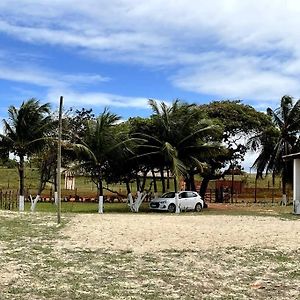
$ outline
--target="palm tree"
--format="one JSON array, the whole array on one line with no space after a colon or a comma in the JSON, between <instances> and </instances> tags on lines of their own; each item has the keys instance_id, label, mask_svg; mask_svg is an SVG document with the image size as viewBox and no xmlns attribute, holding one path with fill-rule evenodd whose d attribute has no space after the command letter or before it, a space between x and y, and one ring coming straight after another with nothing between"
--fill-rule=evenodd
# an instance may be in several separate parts
<instances>
[{"instance_id":1,"label":"palm tree","mask_svg":"<svg viewBox=\"0 0 300 300\"><path fill-rule=\"evenodd\" d=\"M19 180L20 210L24 210L24 186L25 158L30 156L35 153L39 152L42 148L52 125L52 120L50 114L50 107L49 103L41 105L39 101L33 98L22 103L19 109L11 105L8 110L8 120L3 120L4 126L4 134L0 134L0 146L2 151L9 151L19 158L18 166Z\"/></svg>"},{"instance_id":2,"label":"palm tree","mask_svg":"<svg viewBox=\"0 0 300 300\"><path fill-rule=\"evenodd\" d=\"M160 163L159 167L162 174L165 169L170 170L174 177L174 186L176 195L178 196L178 184L180 176L186 176L188 167L190 169L196 168L201 169L203 165L202 158L210 153L210 149L215 147L207 138L213 130L218 128L206 120L199 121L199 111L194 105L182 104L177 100L173 102L171 106L166 105L163 101L160 105L154 100L149 100L149 103L154 113L152 117L153 121L152 134L141 133L140 136L148 141L144 146L146 150L143 155L147 157L151 156L155 157L156 162ZM177 200L176 211L179 212L178 202Z\"/></svg>"},{"instance_id":3,"label":"palm tree","mask_svg":"<svg viewBox=\"0 0 300 300\"><path fill-rule=\"evenodd\" d=\"M103 182L106 170L110 168L110 160L114 160L114 150L120 145L120 141L114 131L113 128L116 123L121 118L115 114L111 113L105 108L103 112L96 120L88 120L86 128L81 143L76 145L80 151L79 155L80 163L77 167L83 169L90 174L91 178L97 187L99 198L99 213L103 213Z\"/></svg>"},{"instance_id":4,"label":"palm tree","mask_svg":"<svg viewBox=\"0 0 300 300\"><path fill-rule=\"evenodd\" d=\"M274 126L273 128L268 128L259 135L249 140L253 150L256 150L260 145L260 153L253 165L257 170L257 177L261 177L264 171L265 173L272 172L273 175L281 173L282 179L282 184L283 202L286 198L286 184L291 180L291 166L289 162L285 161L282 157L297 151L299 151L298 146L300 126L300 100L298 100L294 103L293 98L287 95L282 97L280 107L274 110L270 108L267 109L267 113L270 117Z\"/></svg>"}]
</instances>

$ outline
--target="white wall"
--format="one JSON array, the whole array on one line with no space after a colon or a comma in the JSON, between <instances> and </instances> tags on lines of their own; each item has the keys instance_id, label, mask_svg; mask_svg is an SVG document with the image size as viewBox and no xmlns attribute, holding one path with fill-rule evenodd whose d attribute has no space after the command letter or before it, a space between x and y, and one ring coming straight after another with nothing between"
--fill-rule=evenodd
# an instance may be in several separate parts
<instances>
[{"instance_id":1,"label":"white wall","mask_svg":"<svg viewBox=\"0 0 300 300\"><path fill-rule=\"evenodd\" d=\"M300 159L294 159L293 184L293 195L294 209L294 213L299 214L300 214Z\"/></svg>"}]
</instances>

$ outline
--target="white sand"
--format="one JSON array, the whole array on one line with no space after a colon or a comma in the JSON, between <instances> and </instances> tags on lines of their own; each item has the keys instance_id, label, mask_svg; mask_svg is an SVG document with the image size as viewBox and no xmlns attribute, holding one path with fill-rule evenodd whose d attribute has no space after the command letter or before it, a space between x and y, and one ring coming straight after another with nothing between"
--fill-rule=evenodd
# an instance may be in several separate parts
<instances>
[{"instance_id":1,"label":"white sand","mask_svg":"<svg viewBox=\"0 0 300 300\"><path fill-rule=\"evenodd\" d=\"M152 252L169 249L186 250L203 250L220 247L245 247L249 248L255 246L267 248L273 248L291 250L300 248L300 220L282 220L278 218L270 217L235 216L204 216L200 214L192 215L148 214L106 214L100 215L90 214L79 214L74 216L70 223L64 228L63 233L67 238L58 243L60 247L76 247L94 249L121 250L133 251L137 253L141 253Z\"/></svg>"}]
</instances>

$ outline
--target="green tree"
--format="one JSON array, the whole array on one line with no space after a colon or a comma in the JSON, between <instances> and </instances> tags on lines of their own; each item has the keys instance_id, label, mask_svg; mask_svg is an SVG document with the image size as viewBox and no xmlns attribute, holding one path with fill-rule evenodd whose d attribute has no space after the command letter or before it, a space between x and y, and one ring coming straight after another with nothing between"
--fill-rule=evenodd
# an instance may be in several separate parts
<instances>
[{"instance_id":1,"label":"green tree","mask_svg":"<svg viewBox=\"0 0 300 300\"><path fill-rule=\"evenodd\" d=\"M281 98L280 107L274 110L270 108L267 109L267 114L271 118L273 127L268 127L259 135L258 135L249 141L253 149L260 147L260 152L253 165L257 170L257 176L261 177L264 172L272 172L273 177L277 174L281 174L282 180L282 191L285 202L286 188L287 183L291 181L292 177L292 162L284 161L283 156L299 151L300 113L300 100L294 101L292 97L286 95Z\"/></svg>"},{"instance_id":2,"label":"green tree","mask_svg":"<svg viewBox=\"0 0 300 300\"><path fill-rule=\"evenodd\" d=\"M208 104L200 105L199 109L203 111L207 116L223 128L223 135L214 137L224 145L224 149L217 154L218 155L209 156L207 160L207 168L205 168L202 174L203 178L200 189L200 195L204 197L209 181L215 179L221 178L230 168L234 168L240 164L249 148L247 145L247 139L262 132L265 128L270 126L270 118L263 113L257 111L249 105L245 105L241 101L237 100L235 101L226 100L222 101L214 101Z\"/></svg>"},{"instance_id":3,"label":"green tree","mask_svg":"<svg viewBox=\"0 0 300 300\"><path fill-rule=\"evenodd\" d=\"M48 135L53 125L50 113L50 104L45 104L41 105L39 101L35 99L29 99L21 104L20 108L16 108L15 106L10 106L8 110L8 120L3 120L4 126L4 134L0 134L0 144L2 151L8 151L19 157L18 165L19 181L20 209L23 210L24 190L24 178L25 158L30 156L40 151L43 147L45 143L45 139Z\"/></svg>"},{"instance_id":4,"label":"green tree","mask_svg":"<svg viewBox=\"0 0 300 300\"><path fill-rule=\"evenodd\" d=\"M201 169L203 166L203 157L209 155L210 151L220 148L219 144L215 145L210 138L213 132L217 131L218 127L208 120L202 119L195 105L189 105L176 100L169 106L164 103L158 104L156 101L150 100L149 103L153 111L151 134L141 133L141 137L146 139L147 143L144 146L146 152L142 155L148 157L153 157L162 173L166 170L170 170L174 179L174 185L175 191L178 197L178 184L180 176L186 177L189 169ZM179 211L178 205L176 205L176 211Z\"/></svg>"},{"instance_id":5,"label":"green tree","mask_svg":"<svg viewBox=\"0 0 300 300\"><path fill-rule=\"evenodd\" d=\"M97 186L99 197L99 213L103 213L103 182L107 173L111 167L111 163L116 157L116 150L122 143L119 138L114 129L115 125L121 118L105 109L102 114L95 119L97 120L90 120L88 121L80 144L75 145L73 148L77 150L80 162L77 168L83 169L88 174L89 174L92 180Z\"/></svg>"}]
</instances>

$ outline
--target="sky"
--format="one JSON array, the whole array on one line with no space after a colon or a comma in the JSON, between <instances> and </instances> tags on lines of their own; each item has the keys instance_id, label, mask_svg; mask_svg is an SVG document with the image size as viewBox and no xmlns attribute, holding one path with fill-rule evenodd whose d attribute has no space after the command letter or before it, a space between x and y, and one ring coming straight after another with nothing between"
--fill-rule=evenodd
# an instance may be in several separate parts
<instances>
[{"instance_id":1,"label":"sky","mask_svg":"<svg viewBox=\"0 0 300 300\"><path fill-rule=\"evenodd\" d=\"M19 106L23 101L33 97L52 104L53 109L57 108L60 95L64 96L64 108L92 108L96 114L101 113L104 107L109 107L111 111L126 119L131 116L148 116L151 112L147 104L149 98L170 102L177 98L190 103L207 103L214 100L231 99L239 99L263 112L268 107L277 107L282 96L286 94L300 98L300 2L296 0L209 0L149 0L145 1L135 0L0 0L0 119L6 118L8 105Z\"/></svg>"}]
</instances>

